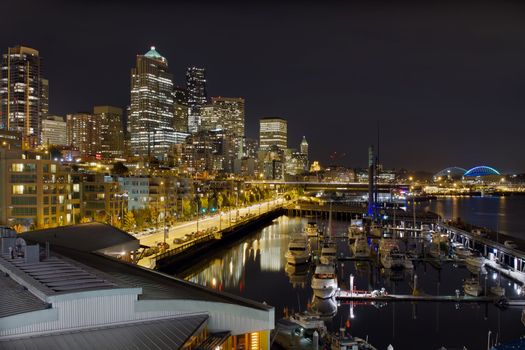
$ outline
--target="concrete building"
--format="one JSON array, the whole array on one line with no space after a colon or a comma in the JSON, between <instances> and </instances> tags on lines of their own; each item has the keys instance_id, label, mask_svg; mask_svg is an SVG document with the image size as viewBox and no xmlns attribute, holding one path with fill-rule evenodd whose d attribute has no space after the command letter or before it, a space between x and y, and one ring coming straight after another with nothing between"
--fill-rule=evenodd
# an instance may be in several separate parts
<instances>
[{"instance_id":1,"label":"concrete building","mask_svg":"<svg viewBox=\"0 0 525 350\"><path fill-rule=\"evenodd\" d=\"M100 116L89 113L76 113L66 115L67 141L68 146L78 149L82 158L87 159L94 159L98 157L100 158L101 144L101 121Z\"/></svg>"},{"instance_id":2,"label":"concrete building","mask_svg":"<svg viewBox=\"0 0 525 350\"><path fill-rule=\"evenodd\" d=\"M196 67L187 67L186 79L188 98L188 132L193 133L200 130L202 113L201 109L207 102L206 73L204 68Z\"/></svg>"},{"instance_id":3,"label":"concrete building","mask_svg":"<svg viewBox=\"0 0 525 350\"><path fill-rule=\"evenodd\" d=\"M94 115L99 117L100 121L100 152L103 159L108 159L123 158L125 154L124 141L124 130L123 111L121 107L107 106L95 106L93 112Z\"/></svg>"},{"instance_id":4,"label":"concrete building","mask_svg":"<svg viewBox=\"0 0 525 350\"><path fill-rule=\"evenodd\" d=\"M128 197L124 196L117 180L110 176L99 174L83 174L80 180L80 212L81 216L95 221L113 223L122 215L124 210L127 206Z\"/></svg>"},{"instance_id":5,"label":"concrete building","mask_svg":"<svg viewBox=\"0 0 525 350\"><path fill-rule=\"evenodd\" d=\"M230 134L220 130L212 130L210 131L200 131L189 136L183 145L182 154L182 164L185 170L191 174L213 174L221 172L233 172L234 148L234 141Z\"/></svg>"},{"instance_id":6,"label":"concrete building","mask_svg":"<svg viewBox=\"0 0 525 350\"><path fill-rule=\"evenodd\" d=\"M48 116L47 118L42 120L42 135L41 139L43 144L63 146L67 145L67 130L65 118L61 116Z\"/></svg>"},{"instance_id":7,"label":"concrete building","mask_svg":"<svg viewBox=\"0 0 525 350\"><path fill-rule=\"evenodd\" d=\"M273 145L277 146L280 150L284 151L287 147L287 120L280 118L262 118L260 121L260 130L259 149L262 151L266 151Z\"/></svg>"},{"instance_id":8,"label":"concrete building","mask_svg":"<svg viewBox=\"0 0 525 350\"><path fill-rule=\"evenodd\" d=\"M131 72L131 100L129 120L131 140L131 151L134 156L148 159L155 157L161 160L167 159L168 155L172 152L172 147L176 142L173 137L174 131L174 111L173 76L169 73L167 60L156 51L154 46L144 55L136 55L136 65Z\"/></svg>"},{"instance_id":9,"label":"concrete building","mask_svg":"<svg viewBox=\"0 0 525 350\"><path fill-rule=\"evenodd\" d=\"M217 109L214 105L210 104L206 104L200 108L201 117L200 122L201 122L199 130L206 131L215 130L219 128L218 116Z\"/></svg>"},{"instance_id":10,"label":"concrete building","mask_svg":"<svg viewBox=\"0 0 525 350\"><path fill-rule=\"evenodd\" d=\"M149 202L149 191L150 179L147 177L119 177L118 180L121 192L127 197L127 209L128 211L144 209L148 206Z\"/></svg>"},{"instance_id":11,"label":"concrete building","mask_svg":"<svg viewBox=\"0 0 525 350\"><path fill-rule=\"evenodd\" d=\"M5 148L0 148L0 177L2 181L0 185L0 225L9 226L20 225L27 229L52 227L69 224L72 220L71 211L67 204L70 191L68 174L64 170L59 162L48 159L44 159L40 156L24 153L20 150L9 150Z\"/></svg>"},{"instance_id":12,"label":"concrete building","mask_svg":"<svg viewBox=\"0 0 525 350\"><path fill-rule=\"evenodd\" d=\"M17 131L22 134L24 149L31 149L40 144L41 130L41 121L47 116L48 106L48 81L42 78L41 58L37 50L23 46L17 46L12 48L8 48L7 53L2 56L0 75L0 114L1 118L0 127L8 130Z\"/></svg>"},{"instance_id":13,"label":"concrete building","mask_svg":"<svg viewBox=\"0 0 525 350\"><path fill-rule=\"evenodd\" d=\"M131 263L139 248L139 241L127 233L106 225L94 223L30 232L21 236L28 243L25 249L16 250L15 259L9 258L8 247L14 246L15 236L10 232L1 233L0 282L2 307L0 311L0 349L30 348L63 350L76 349L134 348L138 346L142 349L225 349L268 350L270 346L270 330L274 328L274 307L231 295L227 295L165 274L140 267Z\"/></svg>"}]
</instances>

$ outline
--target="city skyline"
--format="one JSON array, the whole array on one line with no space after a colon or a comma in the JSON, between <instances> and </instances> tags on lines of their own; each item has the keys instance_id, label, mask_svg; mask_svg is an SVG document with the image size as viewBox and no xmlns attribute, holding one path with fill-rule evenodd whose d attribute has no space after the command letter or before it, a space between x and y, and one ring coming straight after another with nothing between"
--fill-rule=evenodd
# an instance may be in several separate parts
<instances>
[{"instance_id":1,"label":"city skyline","mask_svg":"<svg viewBox=\"0 0 525 350\"><path fill-rule=\"evenodd\" d=\"M43 76L49 80L49 115L63 115L91 109L95 105L113 105L125 108L129 103L129 73L137 54L143 54L149 46L156 45L168 60L177 85L184 85L186 68L194 66L206 68L208 96L240 96L246 99L246 135L256 139L259 119L268 116L281 116L288 120L290 144L298 144L305 134L311 146L311 157L327 165L331 152L347 153L342 163L351 166L365 166L367 145L376 143L376 123L380 124L380 160L388 167L436 171L444 167L456 165L467 168L479 164L487 164L506 171L525 172L525 161L511 155L514 150L523 148L525 141L520 136L524 121L525 105L518 96L523 89L520 79L524 74L522 36L525 26L519 19L524 7L514 3L443 6L434 12L435 4L411 7L406 4L374 6L357 3L351 6L333 2L333 6L320 8L312 4L294 10L293 2L274 7L261 4L243 5L231 2L225 8L209 3L194 4L157 2L158 8L147 13L152 22L151 28L139 33L121 22L109 22L117 13L131 23L142 14L136 2L122 8L115 4L76 2L69 5L56 0L42 9L42 19L36 18L31 28L46 20L39 33L23 28L13 32L11 19L0 24L0 46L2 50L20 44L38 49L43 60ZM86 31L74 23L97 12L101 26ZM180 34L196 12L202 14L203 26L194 30L192 36ZM54 12L58 7L63 20L58 27ZM14 10L19 6L14 2L7 2L1 7ZM174 15L174 27L164 24L169 17ZM36 5L27 9L28 16L40 8ZM75 89L70 88L76 79L84 81ZM75 58L74 63L64 59L64 52ZM61 26L68 26L68 31L56 32ZM318 25L308 25L316 18ZM241 18L236 22L227 21L233 18ZM420 152L407 152L416 147ZM218 26L217 16L223 19Z\"/></svg>"}]
</instances>

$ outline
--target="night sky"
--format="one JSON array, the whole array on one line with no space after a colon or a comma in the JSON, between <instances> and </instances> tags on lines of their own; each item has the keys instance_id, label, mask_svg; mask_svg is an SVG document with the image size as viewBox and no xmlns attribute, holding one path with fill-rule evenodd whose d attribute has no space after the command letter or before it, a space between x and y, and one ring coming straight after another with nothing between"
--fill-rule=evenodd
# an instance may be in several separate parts
<instances>
[{"instance_id":1,"label":"night sky","mask_svg":"<svg viewBox=\"0 0 525 350\"><path fill-rule=\"evenodd\" d=\"M209 96L241 96L246 98L247 136L258 139L258 119L265 116L279 116L288 119L289 147L297 147L303 134L307 137L313 158L326 164L330 153L336 151L348 154L339 163L352 166L366 165L368 145L376 142L376 122L381 123L380 159L388 167L435 171L451 164L467 168L481 164L492 165L504 171L525 172L525 4L501 1L443 5L438 3L338 2L273 2L245 4L230 2L220 6L212 2L192 3L150 0L137 2L113 1L110 5L97 1L1 1L0 52L6 52L7 47L21 44L37 48L44 59L45 76L50 82L50 113L59 115L79 111L90 111L95 104L128 105L129 101L130 72L137 54L144 54L153 44L166 59L178 85L183 84L186 66L195 65L207 67Z\"/></svg>"}]
</instances>

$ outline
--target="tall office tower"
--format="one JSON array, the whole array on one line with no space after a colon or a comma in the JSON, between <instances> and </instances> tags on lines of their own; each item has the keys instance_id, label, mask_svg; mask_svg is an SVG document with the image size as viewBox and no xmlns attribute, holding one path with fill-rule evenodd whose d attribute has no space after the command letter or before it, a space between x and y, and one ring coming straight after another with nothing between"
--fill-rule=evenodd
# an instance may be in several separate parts
<instances>
[{"instance_id":1,"label":"tall office tower","mask_svg":"<svg viewBox=\"0 0 525 350\"><path fill-rule=\"evenodd\" d=\"M188 93L186 88L175 86L173 91L174 103L174 129L179 132L188 132Z\"/></svg>"},{"instance_id":2,"label":"tall office tower","mask_svg":"<svg viewBox=\"0 0 525 350\"><path fill-rule=\"evenodd\" d=\"M232 134L235 146L235 152L238 158L242 158L244 154L243 147L245 132L245 102L243 98L212 97L212 104L214 108L217 121L217 128L220 128Z\"/></svg>"},{"instance_id":3,"label":"tall office tower","mask_svg":"<svg viewBox=\"0 0 525 350\"><path fill-rule=\"evenodd\" d=\"M100 121L100 140L101 138L100 151L103 159L107 159L122 158L124 155L124 140L123 117L123 112L122 108L111 106L95 106L94 109L93 114L99 117Z\"/></svg>"},{"instance_id":4,"label":"tall office tower","mask_svg":"<svg viewBox=\"0 0 525 350\"><path fill-rule=\"evenodd\" d=\"M175 130L173 126L174 112L173 77L168 71L168 61L156 51L154 46L145 55L136 55L136 67L131 70L131 100L129 121L131 137L131 151L134 156L150 159L154 157L161 159L166 159L174 144L173 135Z\"/></svg>"},{"instance_id":5,"label":"tall office tower","mask_svg":"<svg viewBox=\"0 0 525 350\"><path fill-rule=\"evenodd\" d=\"M41 79L41 95L40 93L41 101L41 120L43 120L48 117L49 109L49 81L46 79ZM41 142L43 142L42 139Z\"/></svg>"},{"instance_id":6,"label":"tall office tower","mask_svg":"<svg viewBox=\"0 0 525 350\"><path fill-rule=\"evenodd\" d=\"M42 118L47 114L48 104L47 98L48 92L48 81L41 78L41 59L37 50L27 47L21 46L17 46L13 48L8 48L7 54L3 54L2 58L0 82L0 100L1 107L0 111L1 119L0 127L7 129L21 132L23 139L23 146L26 148L32 148L40 143Z\"/></svg>"},{"instance_id":7,"label":"tall office tower","mask_svg":"<svg viewBox=\"0 0 525 350\"><path fill-rule=\"evenodd\" d=\"M67 133L66 122L63 116L48 116L47 118L42 120L42 135L41 139L43 144L56 145L62 146L67 144Z\"/></svg>"},{"instance_id":8,"label":"tall office tower","mask_svg":"<svg viewBox=\"0 0 525 350\"><path fill-rule=\"evenodd\" d=\"M190 133L198 131L201 123L201 107L207 103L206 78L204 68L192 67L188 67L186 74L186 79L188 95L188 130Z\"/></svg>"},{"instance_id":9,"label":"tall office tower","mask_svg":"<svg viewBox=\"0 0 525 350\"><path fill-rule=\"evenodd\" d=\"M260 151L269 151L270 146L274 145L283 152L287 147L287 121L282 118L269 118L262 118L260 121L260 141L259 143Z\"/></svg>"},{"instance_id":10,"label":"tall office tower","mask_svg":"<svg viewBox=\"0 0 525 350\"><path fill-rule=\"evenodd\" d=\"M100 116L88 113L77 113L73 114L68 114L66 118L67 138L67 144L78 149L82 158L91 158L96 157L100 153L101 143L101 129Z\"/></svg>"},{"instance_id":11,"label":"tall office tower","mask_svg":"<svg viewBox=\"0 0 525 350\"><path fill-rule=\"evenodd\" d=\"M212 103L216 110L217 120L217 127L230 132L239 137L245 137L245 102L243 98L215 97L211 97Z\"/></svg>"},{"instance_id":12,"label":"tall office tower","mask_svg":"<svg viewBox=\"0 0 525 350\"><path fill-rule=\"evenodd\" d=\"M201 122L199 130L208 131L213 130L217 130L215 129L220 128L218 124L218 116L217 111L214 105L210 104L205 104L207 105L202 106L200 110L201 112Z\"/></svg>"}]
</instances>

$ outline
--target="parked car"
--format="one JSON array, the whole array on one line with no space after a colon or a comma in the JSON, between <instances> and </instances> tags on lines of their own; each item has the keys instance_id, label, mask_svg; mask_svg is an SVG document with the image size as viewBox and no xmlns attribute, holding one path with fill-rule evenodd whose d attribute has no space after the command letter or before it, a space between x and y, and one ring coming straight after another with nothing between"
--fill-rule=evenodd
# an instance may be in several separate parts
<instances>
[{"instance_id":1,"label":"parked car","mask_svg":"<svg viewBox=\"0 0 525 350\"><path fill-rule=\"evenodd\" d=\"M486 231L487 230L481 229L472 229L471 232L473 234L480 237L487 237L488 235Z\"/></svg>"},{"instance_id":2,"label":"parked car","mask_svg":"<svg viewBox=\"0 0 525 350\"><path fill-rule=\"evenodd\" d=\"M516 243L514 241L510 240L507 240L504 242L504 246L511 249L517 249L518 247Z\"/></svg>"},{"instance_id":3,"label":"parked car","mask_svg":"<svg viewBox=\"0 0 525 350\"><path fill-rule=\"evenodd\" d=\"M175 238L174 240L173 238L173 243L176 244L180 244L184 242L184 239L182 238Z\"/></svg>"}]
</instances>

